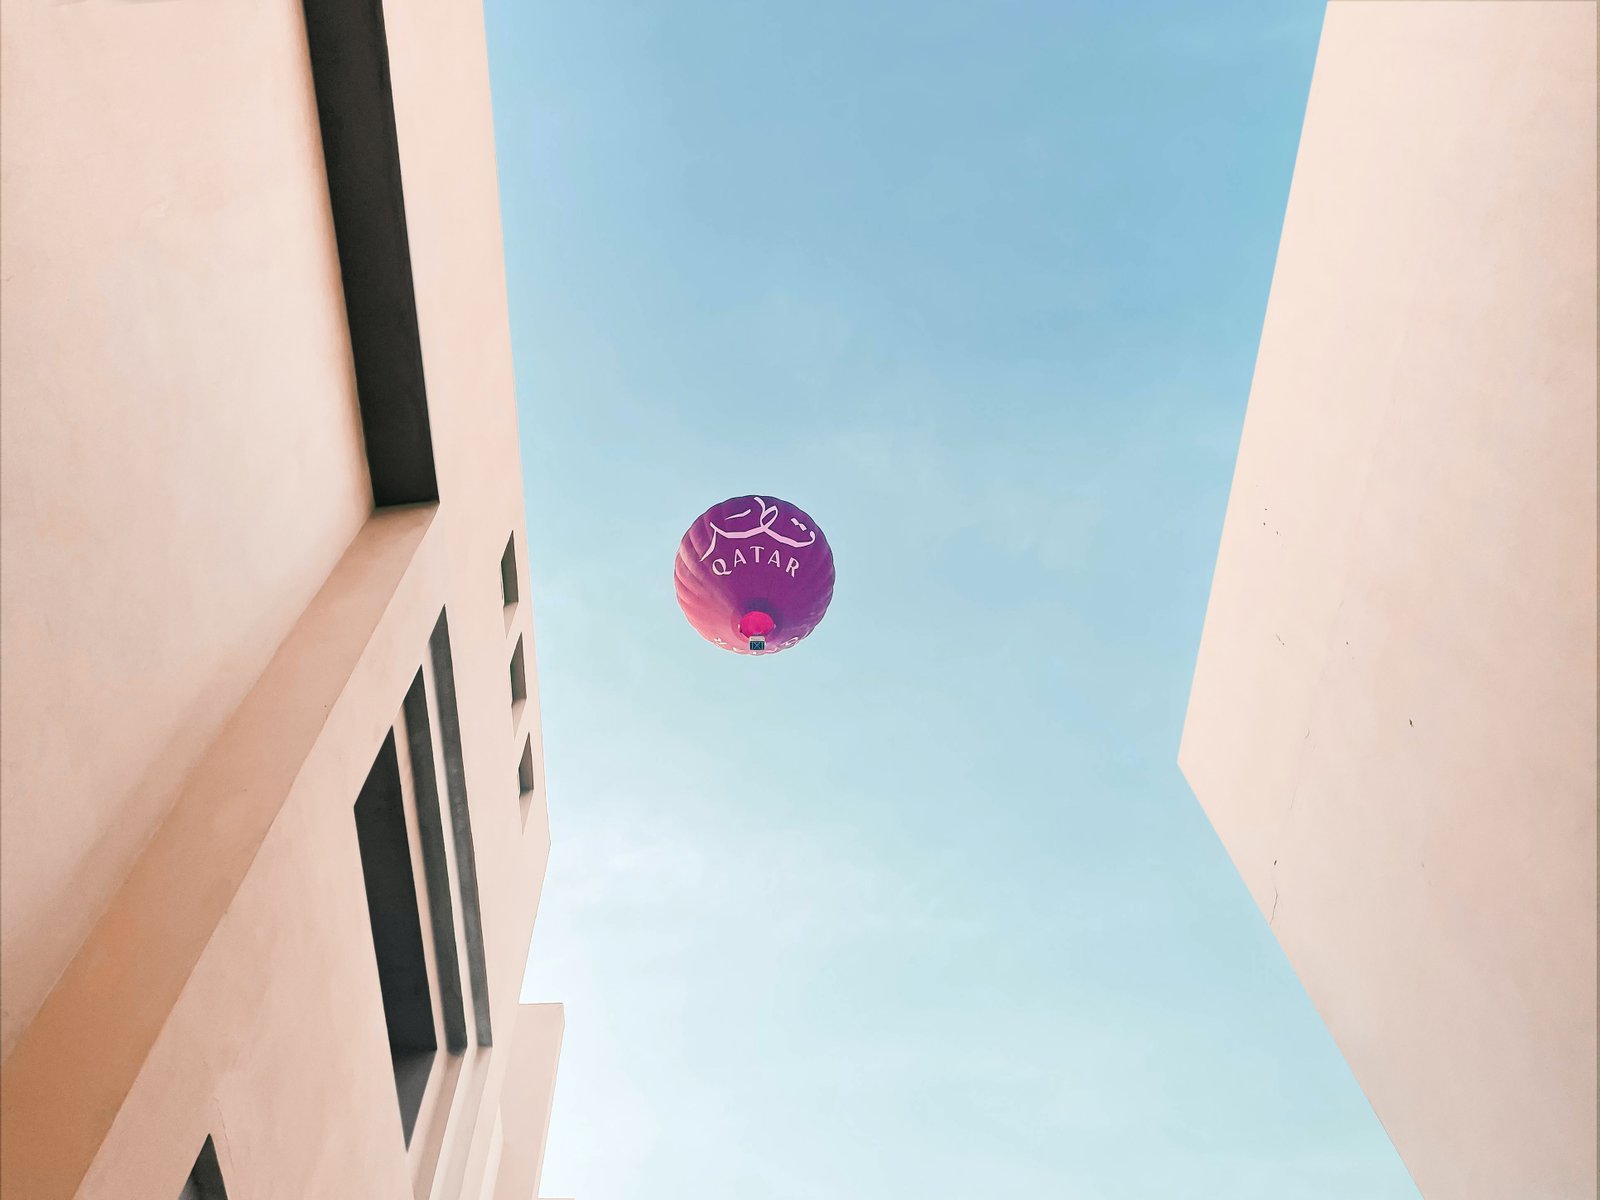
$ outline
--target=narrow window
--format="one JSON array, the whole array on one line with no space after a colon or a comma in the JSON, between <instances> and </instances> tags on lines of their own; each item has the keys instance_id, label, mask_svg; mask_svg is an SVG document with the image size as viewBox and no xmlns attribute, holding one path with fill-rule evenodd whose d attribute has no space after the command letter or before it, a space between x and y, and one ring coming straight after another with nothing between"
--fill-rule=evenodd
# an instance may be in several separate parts
<instances>
[{"instance_id":1,"label":"narrow window","mask_svg":"<svg viewBox=\"0 0 1600 1200\"><path fill-rule=\"evenodd\" d=\"M515 553L515 534L508 541L500 563L503 603L508 608L516 604L519 598L517 563Z\"/></svg>"},{"instance_id":2,"label":"narrow window","mask_svg":"<svg viewBox=\"0 0 1600 1200\"><path fill-rule=\"evenodd\" d=\"M437 776L425 674L419 669L405 698L403 712L416 807L434 949L446 1046L452 1054L461 1053L468 1046L463 1003L461 978Z\"/></svg>"},{"instance_id":3,"label":"narrow window","mask_svg":"<svg viewBox=\"0 0 1600 1200\"><path fill-rule=\"evenodd\" d=\"M212 1137L207 1136L179 1195L179 1200L228 1200Z\"/></svg>"},{"instance_id":4,"label":"narrow window","mask_svg":"<svg viewBox=\"0 0 1600 1200\"><path fill-rule=\"evenodd\" d=\"M454 685L453 662L446 613L441 611L429 642L433 667L450 822L454 841L459 895L472 996L476 1039L480 1046L492 1046L492 1037L482 927L473 838L465 778L458 707Z\"/></svg>"},{"instance_id":5,"label":"narrow window","mask_svg":"<svg viewBox=\"0 0 1600 1200\"><path fill-rule=\"evenodd\" d=\"M525 700L527 696L527 685L523 641L519 634L510 663L511 700L514 705Z\"/></svg>"},{"instance_id":6,"label":"narrow window","mask_svg":"<svg viewBox=\"0 0 1600 1200\"><path fill-rule=\"evenodd\" d=\"M520 793L520 801L522 821L525 826L536 784L530 734L525 742L518 770Z\"/></svg>"},{"instance_id":7,"label":"narrow window","mask_svg":"<svg viewBox=\"0 0 1600 1200\"><path fill-rule=\"evenodd\" d=\"M437 1048L429 981L405 815L395 736L391 730L355 804L357 834L386 1025L405 1142L409 1146Z\"/></svg>"}]
</instances>

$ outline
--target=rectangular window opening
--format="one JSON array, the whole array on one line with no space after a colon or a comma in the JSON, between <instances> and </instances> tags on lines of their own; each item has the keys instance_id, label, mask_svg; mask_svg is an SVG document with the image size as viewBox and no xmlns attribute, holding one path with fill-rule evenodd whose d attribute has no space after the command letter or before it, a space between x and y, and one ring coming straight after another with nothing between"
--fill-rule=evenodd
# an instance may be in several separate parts
<instances>
[{"instance_id":1,"label":"rectangular window opening","mask_svg":"<svg viewBox=\"0 0 1600 1200\"><path fill-rule=\"evenodd\" d=\"M354 806L358 841L394 1077L405 1143L410 1145L424 1093L438 1049L394 731L390 731Z\"/></svg>"},{"instance_id":2,"label":"rectangular window opening","mask_svg":"<svg viewBox=\"0 0 1600 1200\"><path fill-rule=\"evenodd\" d=\"M463 1004L461 974L450 888L449 870L425 674L419 669L405 698L402 710L417 812L417 826L420 839L444 1029L447 1048L452 1055L463 1052L468 1044Z\"/></svg>"},{"instance_id":3,"label":"rectangular window opening","mask_svg":"<svg viewBox=\"0 0 1600 1200\"><path fill-rule=\"evenodd\" d=\"M527 684L523 640L519 634L510 663L511 698L513 706L527 699Z\"/></svg>"},{"instance_id":4,"label":"rectangular window opening","mask_svg":"<svg viewBox=\"0 0 1600 1200\"><path fill-rule=\"evenodd\" d=\"M530 734L525 741L518 770L520 793L520 802L522 822L525 826L536 784Z\"/></svg>"},{"instance_id":5,"label":"rectangular window opening","mask_svg":"<svg viewBox=\"0 0 1600 1200\"><path fill-rule=\"evenodd\" d=\"M519 598L518 577L515 550L515 534L508 541L500 565L504 607L510 607L516 604Z\"/></svg>"},{"instance_id":6,"label":"rectangular window opening","mask_svg":"<svg viewBox=\"0 0 1600 1200\"><path fill-rule=\"evenodd\" d=\"M220 1166L212 1137L208 1134L179 1195L179 1200L227 1200L227 1195L221 1173Z\"/></svg>"},{"instance_id":7,"label":"rectangular window opening","mask_svg":"<svg viewBox=\"0 0 1600 1200\"><path fill-rule=\"evenodd\" d=\"M442 609L429 641L438 709L449 818L454 845L458 887L473 1008L474 1030L478 1046L487 1047L493 1044L474 845L464 769L459 714L454 685L453 661L446 613Z\"/></svg>"}]
</instances>

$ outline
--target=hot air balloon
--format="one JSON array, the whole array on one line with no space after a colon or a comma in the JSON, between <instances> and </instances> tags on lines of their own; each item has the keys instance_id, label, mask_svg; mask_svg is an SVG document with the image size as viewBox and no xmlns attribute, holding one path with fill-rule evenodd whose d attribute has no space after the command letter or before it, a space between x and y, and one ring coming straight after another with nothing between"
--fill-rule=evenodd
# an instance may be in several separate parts
<instances>
[{"instance_id":1,"label":"hot air balloon","mask_svg":"<svg viewBox=\"0 0 1600 1200\"><path fill-rule=\"evenodd\" d=\"M827 540L809 515L785 501L763 496L741 496L712 506L692 523L680 542L675 567L676 597L690 624L708 641L738 654L770 654L789 648L810 634L822 619L831 601L835 579L833 556Z\"/></svg>"}]
</instances>

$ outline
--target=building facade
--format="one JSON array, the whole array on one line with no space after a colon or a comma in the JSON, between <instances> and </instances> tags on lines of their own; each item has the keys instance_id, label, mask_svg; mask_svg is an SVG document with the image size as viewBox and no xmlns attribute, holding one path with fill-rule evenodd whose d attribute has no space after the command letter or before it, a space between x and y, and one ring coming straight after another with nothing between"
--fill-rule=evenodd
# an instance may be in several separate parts
<instances>
[{"instance_id":1,"label":"building facade","mask_svg":"<svg viewBox=\"0 0 1600 1200\"><path fill-rule=\"evenodd\" d=\"M0 772L0 1195L9 1200L457 1198L531 1200L536 1194L564 1019L559 1006L518 1004L548 845L522 489L482 11L409 0L205 5L4 3L0 11Z\"/></svg>"},{"instance_id":2,"label":"building facade","mask_svg":"<svg viewBox=\"0 0 1600 1200\"><path fill-rule=\"evenodd\" d=\"M1587 1200L1596 1195L1596 5L1575 0L1528 2L1333 0L1327 10L1179 757L1185 775L1420 1188L1428 1200Z\"/></svg>"}]
</instances>

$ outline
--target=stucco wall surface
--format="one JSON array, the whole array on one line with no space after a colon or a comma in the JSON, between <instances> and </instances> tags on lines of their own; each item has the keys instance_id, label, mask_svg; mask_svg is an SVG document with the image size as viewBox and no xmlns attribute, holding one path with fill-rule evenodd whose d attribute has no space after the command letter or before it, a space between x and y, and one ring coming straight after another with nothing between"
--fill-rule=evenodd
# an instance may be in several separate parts
<instances>
[{"instance_id":1,"label":"stucco wall surface","mask_svg":"<svg viewBox=\"0 0 1600 1200\"><path fill-rule=\"evenodd\" d=\"M0 12L0 213L0 632L5 648L0 747L0 1058L7 1055L200 758L342 554L371 507L302 16L297 4L41 4L7 0Z\"/></svg>"},{"instance_id":2,"label":"stucco wall surface","mask_svg":"<svg viewBox=\"0 0 1600 1200\"><path fill-rule=\"evenodd\" d=\"M176 1196L203 1138L212 1136L231 1197L470 1195L493 1170L494 1132L522 977L549 844L521 480L482 15L476 6L388 0L387 43L440 503L373 514L300 5L37 5L4 0L4 621L5 1069L0 1075L0 1198ZM354 800L420 666L441 609L448 618L495 1045L474 1048L428 1103L448 1121L447 1136L402 1142L355 832ZM528 698L513 706L508 663L519 638L527 654ZM499 566L511 541L522 599L504 607ZM531 739L536 786L523 798L516 765Z\"/></svg>"},{"instance_id":3,"label":"stucco wall surface","mask_svg":"<svg viewBox=\"0 0 1600 1200\"><path fill-rule=\"evenodd\" d=\"M1327 11L1180 753L1182 769L1425 1196L1436 1198L1579 1200L1596 1194L1596 9L1593 3L1335 0Z\"/></svg>"}]
</instances>

